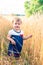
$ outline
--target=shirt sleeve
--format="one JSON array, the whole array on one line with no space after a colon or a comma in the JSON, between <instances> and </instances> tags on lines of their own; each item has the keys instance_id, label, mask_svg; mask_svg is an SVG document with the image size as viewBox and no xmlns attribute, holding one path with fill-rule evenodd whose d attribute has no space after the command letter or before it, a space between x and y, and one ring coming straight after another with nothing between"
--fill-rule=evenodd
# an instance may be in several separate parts
<instances>
[{"instance_id":1,"label":"shirt sleeve","mask_svg":"<svg viewBox=\"0 0 43 65\"><path fill-rule=\"evenodd\" d=\"M24 35L24 31L20 31L22 32L20 33Z\"/></svg>"},{"instance_id":2,"label":"shirt sleeve","mask_svg":"<svg viewBox=\"0 0 43 65\"><path fill-rule=\"evenodd\" d=\"M11 36L11 31L9 31L8 34L9 35Z\"/></svg>"},{"instance_id":3,"label":"shirt sleeve","mask_svg":"<svg viewBox=\"0 0 43 65\"><path fill-rule=\"evenodd\" d=\"M24 32L22 31L21 30L20 36L23 37L24 36Z\"/></svg>"}]
</instances>

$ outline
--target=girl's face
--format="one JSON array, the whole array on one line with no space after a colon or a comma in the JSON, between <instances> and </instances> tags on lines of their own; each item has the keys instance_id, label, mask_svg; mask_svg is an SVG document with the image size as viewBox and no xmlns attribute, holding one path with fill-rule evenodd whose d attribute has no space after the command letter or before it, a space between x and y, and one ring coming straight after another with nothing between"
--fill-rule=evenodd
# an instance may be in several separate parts
<instances>
[{"instance_id":1,"label":"girl's face","mask_svg":"<svg viewBox=\"0 0 43 65\"><path fill-rule=\"evenodd\" d=\"M20 29L21 22L19 21L15 22L13 24L13 29L17 30L21 30Z\"/></svg>"}]
</instances>

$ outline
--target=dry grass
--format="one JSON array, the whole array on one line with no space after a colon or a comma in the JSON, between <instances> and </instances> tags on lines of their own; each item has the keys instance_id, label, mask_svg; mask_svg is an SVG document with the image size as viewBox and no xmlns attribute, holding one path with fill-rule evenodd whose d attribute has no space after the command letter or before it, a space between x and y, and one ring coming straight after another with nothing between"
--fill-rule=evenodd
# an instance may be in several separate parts
<instances>
[{"instance_id":1,"label":"dry grass","mask_svg":"<svg viewBox=\"0 0 43 65\"><path fill-rule=\"evenodd\" d=\"M21 61L20 62L19 60L17 61L12 57L8 57L7 54L8 40L6 39L7 33L9 30L10 29L12 28L12 22L11 24L10 20L8 20L2 16L0 16L0 41L1 39L0 44L1 44L0 47L0 51L1 51L3 52L0 52L1 54L0 58L1 56L0 63L1 63L5 65L14 65L15 63L15 65L19 65L18 64L22 65L43 65L43 15L41 14L42 15L38 14L35 15L33 15L29 18L23 17L19 17L21 18L23 22L21 27L24 31L25 36L26 35L31 34L34 36L26 41L24 41L23 50L22 48L21 58L19 59L23 61ZM19 64L18 62L18 61L19 61L19 62ZM17 63L17 64L16 64L16 61ZM10 17L10 16L9 15L9 17ZM2 59L2 60L1 61L1 59ZM6 63L7 63L8 64L6 64Z\"/></svg>"}]
</instances>

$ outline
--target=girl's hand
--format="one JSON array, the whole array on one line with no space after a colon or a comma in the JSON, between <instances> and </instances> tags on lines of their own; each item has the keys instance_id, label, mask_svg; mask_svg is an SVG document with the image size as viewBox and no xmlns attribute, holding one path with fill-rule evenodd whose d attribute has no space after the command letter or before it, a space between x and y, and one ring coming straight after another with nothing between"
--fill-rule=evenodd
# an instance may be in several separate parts
<instances>
[{"instance_id":1,"label":"girl's hand","mask_svg":"<svg viewBox=\"0 0 43 65\"><path fill-rule=\"evenodd\" d=\"M33 37L31 36L33 35L29 35L29 38Z\"/></svg>"},{"instance_id":2,"label":"girl's hand","mask_svg":"<svg viewBox=\"0 0 43 65\"><path fill-rule=\"evenodd\" d=\"M16 45L16 42L12 39L11 38L11 43L15 45Z\"/></svg>"},{"instance_id":3,"label":"girl's hand","mask_svg":"<svg viewBox=\"0 0 43 65\"><path fill-rule=\"evenodd\" d=\"M26 40L32 37L32 35L27 35L29 36L23 37L23 40Z\"/></svg>"}]
</instances>

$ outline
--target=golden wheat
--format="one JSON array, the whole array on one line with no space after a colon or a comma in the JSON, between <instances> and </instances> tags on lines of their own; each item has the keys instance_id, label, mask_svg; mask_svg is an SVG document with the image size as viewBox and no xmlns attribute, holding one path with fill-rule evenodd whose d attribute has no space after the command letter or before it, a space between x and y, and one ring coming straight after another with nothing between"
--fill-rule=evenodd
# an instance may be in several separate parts
<instances>
[{"instance_id":1,"label":"golden wheat","mask_svg":"<svg viewBox=\"0 0 43 65\"><path fill-rule=\"evenodd\" d=\"M30 18L26 18L26 17L20 17L22 19L23 22L21 26L21 28L24 30L24 35L29 35L32 34L32 38L28 39L27 41L24 41L21 57L24 59L28 60L26 61L27 64L29 62L30 65L43 65L43 14L36 14L31 16ZM8 42L6 38L8 32L10 28L11 29L12 28L12 23L10 22L10 20L6 20L9 18L6 19L6 18L4 18L3 16L0 16L0 40L2 40L2 41L0 41L1 44L1 47L3 51L3 48L5 47L4 45L6 45L7 48L7 44L8 44ZM3 42L3 38L4 38L4 42ZM5 49L7 50L6 48L4 49L5 50ZM27 61L29 61L27 62ZM14 65L12 64L12 65ZM10 17L10 16L9 16ZM13 17L14 17L14 16ZM4 46L4 47L3 46ZM23 62L22 62L23 63ZM24 65L25 65L25 64Z\"/></svg>"}]
</instances>

